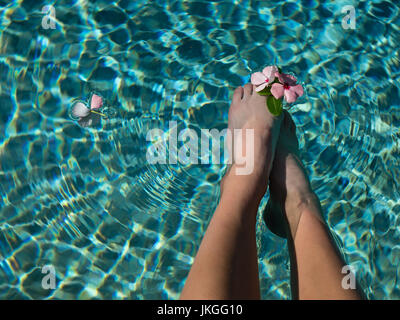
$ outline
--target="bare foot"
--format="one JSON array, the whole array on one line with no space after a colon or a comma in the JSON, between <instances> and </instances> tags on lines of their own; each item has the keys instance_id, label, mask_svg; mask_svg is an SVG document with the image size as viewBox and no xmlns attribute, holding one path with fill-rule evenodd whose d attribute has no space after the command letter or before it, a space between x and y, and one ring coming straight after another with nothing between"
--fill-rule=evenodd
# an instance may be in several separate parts
<instances>
[{"instance_id":1,"label":"bare foot","mask_svg":"<svg viewBox=\"0 0 400 320\"><path fill-rule=\"evenodd\" d=\"M270 176L270 199L265 210L264 219L267 225L271 231L282 237L287 237L289 231L294 240L301 214L301 208L305 205L314 202L315 196L312 190L305 170L299 157L299 149L295 125L289 113L285 110L284 115L284 119L282 123L274 161Z\"/></svg>"},{"instance_id":2,"label":"bare foot","mask_svg":"<svg viewBox=\"0 0 400 320\"><path fill-rule=\"evenodd\" d=\"M276 117L269 112L266 105L266 98L253 90L254 88L252 84L247 84L243 87L238 87L234 92L232 102L229 110L228 121L228 129L232 133L233 143L227 146L232 155L232 165L221 183L221 194L223 194L228 184L237 184L234 192L235 196L242 192L252 197L253 202L260 201L267 189L269 175L271 168L283 116ZM253 140L246 140L246 129L253 130L254 136ZM246 171L244 168L251 169Z\"/></svg>"}]
</instances>

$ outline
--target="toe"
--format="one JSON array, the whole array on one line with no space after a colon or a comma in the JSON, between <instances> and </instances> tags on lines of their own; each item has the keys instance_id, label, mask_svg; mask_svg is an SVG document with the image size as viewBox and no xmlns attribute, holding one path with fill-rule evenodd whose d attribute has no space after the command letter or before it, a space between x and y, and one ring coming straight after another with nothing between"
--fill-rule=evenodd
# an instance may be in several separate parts
<instances>
[{"instance_id":1,"label":"toe","mask_svg":"<svg viewBox=\"0 0 400 320\"><path fill-rule=\"evenodd\" d=\"M244 91L243 87L237 87L234 92L233 95L232 103L233 102L240 102L240 101L243 97Z\"/></svg>"},{"instance_id":2,"label":"toe","mask_svg":"<svg viewBox=\"0 0 400 320\"><path fill-rule=\"evenodd\" d=\"M244 94L243 99L245 99L251 96L253 92L253 85L249 83L244 86Z\"/></svg>"}]
</instances>

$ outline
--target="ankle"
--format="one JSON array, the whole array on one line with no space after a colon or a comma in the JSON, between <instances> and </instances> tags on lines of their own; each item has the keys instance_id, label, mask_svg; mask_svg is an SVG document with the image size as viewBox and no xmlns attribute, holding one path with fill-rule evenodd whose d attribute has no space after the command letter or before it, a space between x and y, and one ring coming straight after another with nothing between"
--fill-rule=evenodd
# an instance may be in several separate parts
<instances>
[{"instance_id":1,"label":"ankle","mask_svg":"<svg viewBox=\"0 0 400 320\"><path fill-rule=\"evenodd\" d=\"M311 190L308 191L292 192L290 194L286 195L285 204L284 203L286 211L297 212L301 213L302 211L315 203L318 199L315 193Z\"/></svg>"},{"instance_id":2,"label":"ankle","mask_svg":"<svg viewBox=\"0 0 400 320\"><path fill-rule=\"evenodd\" d=\"M279 205L285 217L286 231L288 237L290 231L291 239L295 239L295 237L300 219L305 212L311 213L321 221L322 221L322 217L320 217L320 206L318 198L315 193L311 191L301 192L292 193L289 195L285 195L279 199L271 195L272 201Z\"/></svg>"}]
</instances>

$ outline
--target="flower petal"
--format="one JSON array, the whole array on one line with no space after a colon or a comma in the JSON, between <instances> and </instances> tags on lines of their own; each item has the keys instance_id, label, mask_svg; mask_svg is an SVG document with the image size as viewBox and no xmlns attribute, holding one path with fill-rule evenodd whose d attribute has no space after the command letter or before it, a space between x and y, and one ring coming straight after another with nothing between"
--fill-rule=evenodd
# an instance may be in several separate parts
<instances>
[{"instance_id":1,"label":"flower petal","mask_svg":"<svg viewBox=\"0 0 400 320\"><path fill-rule=\"evenodd\" d=\"M269 83L270 83L274 82L275 78L275 73L271 74L271 76L269 78Z\"/></svg>"},{"instance_id":2,"label":"flower petal","mask_svg":"<svg viewBox=\"0 0 400 320\"><path fill-rule=\"evenodd\" d=\"M279 81L283 84L289 84L287 85L292 86L296 84L297 80L294 76L288 74L280 73L279 72L278 77Z\"/></svg>"},{"instance_id":3,"label":"flower petal","mask_svg":"<svg viewBox=\"0 0 400 320\"><path fill-rule=\"evenodd\" d=\"M101 119L101 116L97 114L91 112L87 117L81 118L78 122L80 126L84 127L95 126L99 124Z\"/></svg>"},{"instance_id":4,"label":"flower petal","mask_svg":"<svg viewBox=\"0 0 400 320\"><path fill-rule=\"evenodd\" d=\"M271 93L276 99L280 99L283 95L284 94L284 90L283 85L278 83L274 83L271 88Z\"/></svg>"},{"instance_id":5,"label":"flower petal","mask_svg":"<svg viewBox=\"0 0 400 320\"><path fill-rule=\"evenodd\" d=\"M262 73L260 72L256 72L251 75L251 83L254 85L259 85L265 82L265 80L267 80L266 76Z\"/></svg>"},{"instance_id":6,"label":"flower petal","mask_svg":"<svg viewBox=\"0 0 400 320\"><path fill-rule=\"evenodd\" d=\"M265 87L267 87L269 83L265 82L264 83L260 85L255 88L255 91L258 92L262 91Z\"/></svg>"},{"instance_id":7,"label":"flower petal","mask_svg":"<svg viewBox=\"0 0 400 320\"><path fill-rule=\"evenodd\" d=\"M291 90L293 90L299 98L300 97L303 95L304 91L302 86L300 85L296 85L292 87L291 86Z\"/></svg>"},{"instance_id":8,"label":"flower petal","mask_svg":"<svg viewBox=\"0 0 400 320\"><path fill-rule=\"evenodd\" d=\"M101 108L103 104L103 100L101 96L94 94L92 94L90 103L91 109L97 109Z\"/></svg>"},{"instance_id":9,"label":"flower petal","mask_svg":"<svg viewBox=\"0 0 400 320\"><path fill-rule=\"evenodd\" d=\"M81 118L78 122L80 126L85 127L89 127L92 123L92 119L89 115L88 117Z\"/></svg>"},{"instance_id":10,"label":"flower petal","mask_svg":"<svg viewBox=\"0 0 400 320\"><path fill-rule=\"evenodd\" d=\"M285 89L284 91L284 95L285 99L288 103L292 103L296 101L297 100L297 96L296 93L293 89L293 87L288 88L290 89Z\"/></svg>"},{"instance_id":11,"label":"flower petal","mask_svg":"<svg viewBox=\"0 0 400 320\"><path fill-rule=\"evenodd\" d=\"M273 80L271 81L271 77L275 78L275 73L279 71L278 70L276 66L267 66L269 67L265 67L262 72L269 80L270 78L270 82L272 82Z\"/></svg>"},{"instance_id":12,"label":"flower petal","mask_svg":"<svg viewBox=\"0 0 400 320\"><path fill-rule=\"evenodd\" d=\"M90 112L89 108L82 102L79 101L74 104L72 108L72 115L77 118L80 118L88 116Z\"/></svg>"}]
</instances>

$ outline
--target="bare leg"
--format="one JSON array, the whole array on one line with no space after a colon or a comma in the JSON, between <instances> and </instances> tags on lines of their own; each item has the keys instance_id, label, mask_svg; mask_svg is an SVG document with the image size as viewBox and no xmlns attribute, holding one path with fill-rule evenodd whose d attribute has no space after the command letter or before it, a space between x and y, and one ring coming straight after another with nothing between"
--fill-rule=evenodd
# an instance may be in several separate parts
<instances>
[{"instance_id":1,"label":"bare leg","mask_svg":"<svg viewBox=\"0 0 400 320\"><path fill-rule=\"evenodd\" d=\"M285 213L281 219L286 227L286 233L291 251L292 277L295 287L294 297L302 299L357 299L361 298L356 290L342 288L342 280L344 276L341 272L344 264L331 238L328 230L322 218L320 204L316 195L312 192L309 181L298 155L298 144L295 131L295 126L289 114L285 111L285 118L282 125L270 180L270 188L273 211ZM278 217L270 217L276 221Z\"/></svg>"},{"instance_id":2,"label":"bare leg","mask_svg":"<svg viewBox=\"0 0 400 320\"><path fill-rule=\"evenodd\" d=\"M221 183L221 199L203 239L181 295L181 299L260 299L257 252L255 230L257 208L266 190L269 173L271 169L282 117L274 117L267 111L265 98L252 91L253 87L249 84L242 88L236 89L229 112L229 118L228 125L229 129L254 129L254 152L248 152L246 144L247 142L242 135L234 138L234 147L239 139L243 144L241 150L233 147L233 164ZM255 165L250 173L245 175L239 175L237 170L244 168L251 164ZM245 163L238 163L237 152L247 153Z\"/></svg>"}]
</instances>

